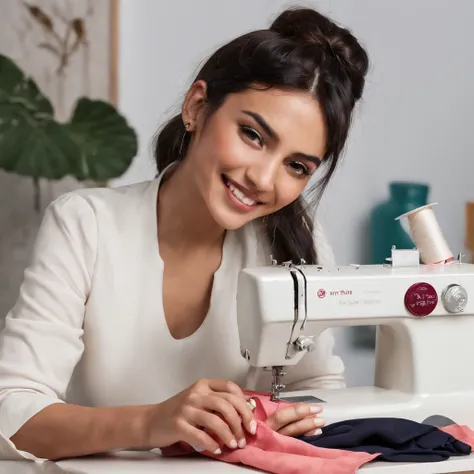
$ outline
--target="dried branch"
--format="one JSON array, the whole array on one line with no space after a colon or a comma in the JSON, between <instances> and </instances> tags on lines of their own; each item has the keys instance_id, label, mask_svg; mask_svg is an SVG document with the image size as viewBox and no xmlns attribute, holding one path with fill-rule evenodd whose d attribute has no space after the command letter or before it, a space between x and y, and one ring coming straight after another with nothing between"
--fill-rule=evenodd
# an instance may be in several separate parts
<instances>
[{"instance_id":1,"label":"dried branch","mask_svg":"<svg viewBox=\"0 0 474 474\"><path fill-rule=\"evenodd\" d=\"M40 43L39 45L38 43L38 48L46 50L50 52L55 56L60 58L61 56L61 54L56 47L48 43Z\"/></svg>"},{"instance_id":2,"label":"dried branch","mask_svg":"<svg viewBox=\"0 0 474 474\"><path fill-rule=\"evenodd\" d=\"M33 18L40 24L49 32L53 32L54 30L53 23L50 17L45 13L37 6L35 6L24 3L24 5L27 9Z\"/></svg>"},{"instance_id":3,"label":"dried branch","mask_svg":"<svg viewBox=\"0 0 474 474\"><path fill-rule=\"evenodd\" d=\"M39 7L25 3L24 4L25 7L30 14L33 19L49 34L59 43L61 43L61 39L57 32L55 31L53 22L51 18L42 10Z\"/></svg>"},{"instance_id":4,"label":"dried branch","mask_svg":"<svg viewBox=\"0 0 474 474\"><path fill-rule=\"evenodd\" d=\"M78 43L83 43L87 42L86 37L85 21L81 18L75 18L72 22L72 28L76 35Z\"/></svg>"}]
</instances>

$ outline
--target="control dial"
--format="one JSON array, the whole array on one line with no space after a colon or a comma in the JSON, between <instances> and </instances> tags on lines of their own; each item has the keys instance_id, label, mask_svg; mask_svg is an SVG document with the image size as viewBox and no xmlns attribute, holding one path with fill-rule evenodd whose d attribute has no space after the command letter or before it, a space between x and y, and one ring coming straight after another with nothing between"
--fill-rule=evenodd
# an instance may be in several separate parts
<instances>
[{"instance_id":1,"label":"control dial","mask_svg":"<svg viewBox=\"0 0 474 474\"><path fill-rule=\"evenodd\" d=\"M444 308L450 313L458 313L462 312L465 308L467 304L468 298L467 292L463 286L456 284L452 284L447 287L444 291L441 298Z\"/></svg>"},{"instance_id":2,"label":"control dial","mask_svg":"<svg viewBox=\"0 0 474 474\"><path fill-rule=\"evenodd\" d=\"M406 309L413 315L417 317L424 317L430 315L436 307L438 302L438 296L434 287L428 283L424 282L419 282L414 284L406 291L404 300Z\"/></svg>"}]
</instances>

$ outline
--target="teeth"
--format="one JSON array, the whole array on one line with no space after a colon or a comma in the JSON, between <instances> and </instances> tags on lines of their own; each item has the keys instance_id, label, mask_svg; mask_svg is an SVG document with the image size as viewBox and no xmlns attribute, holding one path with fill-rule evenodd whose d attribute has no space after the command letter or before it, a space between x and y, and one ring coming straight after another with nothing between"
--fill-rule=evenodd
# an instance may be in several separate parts
<instances>
[{"instance_id":1,"label":"teeth","mask_svg":"<svg viewBox=\"0 0 474 474\"><path fill-rule=\"evenodd\" d=\"M257 202L253 200L248 197L239 189L234 186L229 182L227 182L227 186L235 197L242 203L248 206L253 206L257 204Z\"/></svg>"}]
</instances>

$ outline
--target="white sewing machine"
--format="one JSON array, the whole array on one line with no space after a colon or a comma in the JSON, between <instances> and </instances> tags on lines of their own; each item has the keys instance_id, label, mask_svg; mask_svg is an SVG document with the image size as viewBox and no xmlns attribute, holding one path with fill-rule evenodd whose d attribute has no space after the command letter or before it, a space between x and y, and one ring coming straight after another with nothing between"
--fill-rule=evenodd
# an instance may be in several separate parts
<instances>
[{"instance_id":1,"label":"white sewing machine","mask_svg":"<svg viewBox=\"0 0 474 474\"><path fill-rule=\"evenodd\" d=\"M402 417L422 422L435 415L446 417L458 424L474 427L474 264L461 263L461 259L445 265L420 265L418 250L392 250L391 263L384 265L327 267L286 264L242 270L238 284L238 323L242 354L252 367L268 367L273 371L272 395L275 399L299 396L323 401L326 424L346 419L370 417ZM375 386L308 392L284 392L284 368L298 363L314 346L316 337L328 327L377 324ZM463 464L461 468L438 472L455 472L474 468L474 456L470 455L470 465Z\"/></svg>"}]
</instances>

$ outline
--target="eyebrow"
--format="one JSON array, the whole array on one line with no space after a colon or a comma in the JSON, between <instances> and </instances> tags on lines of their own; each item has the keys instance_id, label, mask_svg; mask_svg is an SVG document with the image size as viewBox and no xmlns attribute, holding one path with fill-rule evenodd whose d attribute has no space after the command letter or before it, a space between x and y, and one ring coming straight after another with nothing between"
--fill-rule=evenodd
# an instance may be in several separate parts
<instances>
[{"instance_id":1,"label":"eyebrow","mask_svg":"<svg viewBox=\"0 0 474 474\"><path fill-rule=\"evenodd\" d=\"M278 140L278 135L265 120L261 115L255 112L250 111L246 110L242 110L243 113L253 118L262 128L268 136L272 139L276 141ZM305 154L305 153L298 152L292 155L298 158L307 160L312 162L318 166L322 163L322 159L314 155Z\"/></svg>"},{"instance_id":2,"label":"eyebrow","mask_svg":"<svg viewBox=\"0 0 474 474\"><path fill-rule=\"evenodd\" d=\"M265 120L260 114L253 112L245 110L241 111L247 115L251 117L263 128L265 132L270 138L274 140L278 140L278 137L276 133Z\"/></svg>"}]
</instances>

